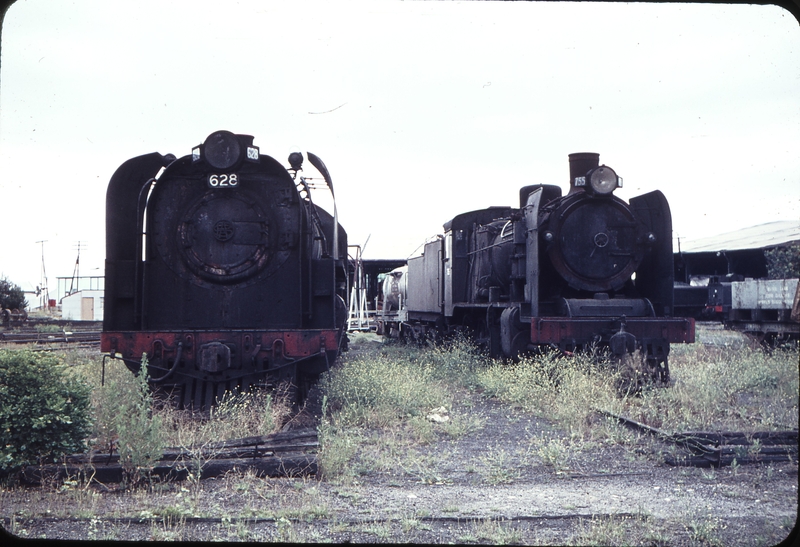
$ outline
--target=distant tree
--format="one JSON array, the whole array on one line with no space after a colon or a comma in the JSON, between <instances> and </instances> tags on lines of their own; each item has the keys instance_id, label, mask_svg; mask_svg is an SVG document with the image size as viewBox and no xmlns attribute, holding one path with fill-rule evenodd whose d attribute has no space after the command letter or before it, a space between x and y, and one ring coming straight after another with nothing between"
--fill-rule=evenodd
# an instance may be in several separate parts
<instances>
[{"instance_id":1,"label":"distant tree","mask_svg":"<svg viewBox=\"0 0 800 547\"><path fill-rule=\"evenodd\" d=\"M800 243L797 242L765 250L764 253L767 264L768 276L771 279L775 279L796 278L800 276Z\"/></svg>"},{"instance_id":2,"label":"distant tree","mask_svg":"<svg viewBox=\"0 0 800 547\"><path fill-rule=\"evenodd\" d=\"M21 310L27 307L27 302L24 296L23 290L18 286L9 281L6 277L0 278L0 308L7 309L17 309Z\"/></svg>"}]
</instances>

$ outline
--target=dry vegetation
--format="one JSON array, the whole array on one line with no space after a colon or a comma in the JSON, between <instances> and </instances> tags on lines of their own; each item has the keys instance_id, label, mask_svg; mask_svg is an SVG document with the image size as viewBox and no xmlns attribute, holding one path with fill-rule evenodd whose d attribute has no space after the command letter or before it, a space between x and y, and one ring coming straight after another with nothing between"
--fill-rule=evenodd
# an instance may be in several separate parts
<instances>
[{"instance_id":1,"label":"dry vegetation","mask_svg":"<svg viewBox=\"0 0 800 547\"><path fill-rule=\"evenodd\" d=\"M464 340L424 349L380 342L370 335L354 335L351 346L355 349L319 385L320 476L302 479L264 479L248 474L174 484L156 484L146 478L152 455L167 445L196 449L216 440L275 432L288 418L289 406L267 393L233 396L202 418L153 403L141 382L115 363L106 368L105 386L100 386L100 360L96 355L74 352L66 356L75 373L92 385L95 426L87 447L102 452L114 441L129 463L129 482L112 495L100 487L73 481L30 489L8 482L0 491L0 506L6 529L20 536L111 539L204 539L290 541L410 542L689 545L722 545L738 533L726 516L692 504L694 493L685 483L705 483L727 503L745 502L742 491L772 488L774 480L797 493L797 463L741 469L681 470L671 488L685 492L684 503L672 516L655 515L644 503L633 512L586 513L578 502L562 502L558 510L574 516L539 529L522 518L504 519L504 506L487 504L483 513L469 506L469 496L497 492L547 495L549 482L558 481L557 489L567 488L576 477L644 470L668 474L663 462L664 445L634 433L595 411L608 410L671 432L690 430L747 431L797 429L798 423L798 351L796 346L768 352L747 347L674 346L671 361L674 385L669 389L647 387L637 394L620 393L618 373L603 359L546 353L511 364L487 360ZM784 537L795 523L790 517L766 518L749 544L770 545ZM397 492L404 492L391 519L375 511ZM446 489L457 487L460 498L447 500ZM635 478L626 485L632 493L638 486ZM534 511L527 519L549 518ZM614 463L596 462L612 454Z\"/></svg>"}]
</instances>

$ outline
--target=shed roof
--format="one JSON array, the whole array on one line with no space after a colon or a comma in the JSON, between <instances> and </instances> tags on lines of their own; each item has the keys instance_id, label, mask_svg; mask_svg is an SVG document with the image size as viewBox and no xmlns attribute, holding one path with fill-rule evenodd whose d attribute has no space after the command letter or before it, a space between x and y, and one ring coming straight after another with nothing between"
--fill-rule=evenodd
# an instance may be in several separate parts
<instances>
[{"instance_id":1,"label":"shed roof","mask_svg":"<svg viewBox=\"0 0 800 547\"><path fill-rule=\"evenodd\" d=\"M768 248L800 240L800 221L776 221L746 228L714 236L692 240L681 240L679 249L684 253L693 253L740 250Z\"/></svg>"}]
</instances>

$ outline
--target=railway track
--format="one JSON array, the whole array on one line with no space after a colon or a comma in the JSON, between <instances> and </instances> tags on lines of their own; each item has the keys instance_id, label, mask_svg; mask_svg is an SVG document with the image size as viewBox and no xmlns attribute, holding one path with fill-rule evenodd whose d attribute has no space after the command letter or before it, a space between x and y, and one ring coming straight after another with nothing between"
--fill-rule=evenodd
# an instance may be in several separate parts
<instances>
[{"instance_id":1,"label":"railway track","mask_svg":"<svg viewBox=\"0 0 800 547\"><path fill-rule=\"evenodd\" d=\"M100 331L90 331L86 332L50 333L39 333L35 334L25 333L0 333L0 343L9 345L18 344L37 344L41 345L58 344L74 344L99 345L100 339Z\"/></svg>"},{"instance_id":2,"label":"railway track","mask_svg":"<svg viewBox=\"0 0 800 547\"><path fill-rule=\"evenodd\" d=\"M287 477L315 475L317 471L316 453L319 447L316 429L309 428L271 434L224 441L191 448L182 447L166 448L152 468L152 476L164 480L184 480L191 476L203 479L220 476L234 470L244 471L251 470L258 476ZM30 484L39 484L48 480L80 477L88 481L95 481L102 484L121 482L125 475L123 466L120 461L120 455L115 449L108 453L78 454L67 456L58 464L34 466L29 466L24 470L23 479Z\"/></svg>"}]
</instances>

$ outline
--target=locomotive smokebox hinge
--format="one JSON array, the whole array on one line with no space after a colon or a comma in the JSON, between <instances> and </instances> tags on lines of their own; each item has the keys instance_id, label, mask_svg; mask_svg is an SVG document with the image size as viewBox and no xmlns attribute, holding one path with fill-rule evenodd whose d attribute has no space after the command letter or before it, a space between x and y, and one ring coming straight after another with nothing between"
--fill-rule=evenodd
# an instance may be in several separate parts
<instances>
[{"instance_id":1,"label":"locomotive smokebox hinge","mask_svg":"<svg viewBox=\"0 0 800 547\"><path fill-rule=\"evenodd\" d=\"M202 370L208 372L221 372L231 367L231 351L229 347L219 342L212 342L201 346L199 352L198 367Z\"/></svg>"}]
</instances>

